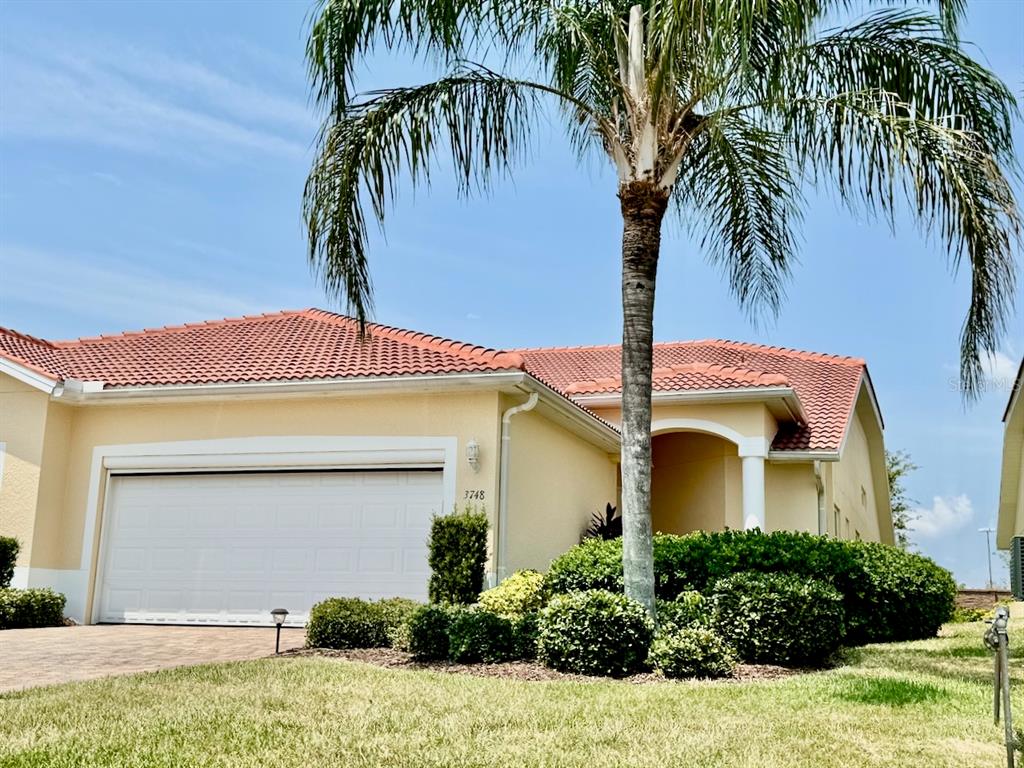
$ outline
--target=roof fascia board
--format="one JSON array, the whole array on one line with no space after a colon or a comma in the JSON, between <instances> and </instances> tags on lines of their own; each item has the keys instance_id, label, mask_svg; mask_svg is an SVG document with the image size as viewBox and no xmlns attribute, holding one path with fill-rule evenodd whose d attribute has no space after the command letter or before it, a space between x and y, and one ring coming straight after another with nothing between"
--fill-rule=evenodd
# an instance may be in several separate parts
<instances>
[{"instance_id":1,"label":"roof fascia board","mask_svg":"<svg viewBox=\"0 0 1024 768\"><path fill-rule=\"evenodd\" d=\"M816 461L831 462L839 461L840 457L839 452L831 451L812 451L790 450L770 450L768 456L769 461L773 463L807 463Z\"/></svg>"},{"instance_id":2,"label":"roof fascia board","mask_svg":"<svg viewBox=\"0 0 1024 768\"><path fill-rule=\"evenodd\" d=\"M1021 390L1024 389L1024 360L1023 358L1017 375L1011 390L1011 394L1004 412L1002 421L1007 422L1014 411L1019 404Z\"/></svg>"},{"instance_id":3,"label":"roof fascia board","mask_svg":"<svg viewBox=\"0 0 1024 768\"><path fill-rule=\"evenodd\" d=\"M0 371L23 383L48 394L52 393L60 380L45 375L31 368L16 362L8 358L0 357Z\"/></svg>"},{"instance_id":4,"label":"roof fascia board","mask_svg":"<svg viewBox=\"0 0 1024 768\"><path fill-rule=\"evenodd\" d=\"M514 387L525 379L523 371L463 374L443 374L422 376L370 377L292 381L255 382L119 387L97 391L63 391L59 399L84 404L122 404L126 402L150 402L168 400L204 400L221 398L268 397L272 398L315 394L338 395L355 395L391 392L432 392L473 388Z\"/></svg>"},{"instance_id":5,"label":"roof fascia board","mask_svg":"<svg viewBox=\"0 0 1024 768\"><path fill-rule=\"evenodd\" d=\"M780 399L784 400L788 410L799 422L806 423L806 415L795 390L790 387L759 387L749 388L708 389L673 392L653 392L652 402L659 405L682 404L696 404L722 402L763 402L767 400ZM571 396L573 400L589 407L616 406L621 405L621 394L603 394L575 395Z\"/></svg>"}]
</instances>

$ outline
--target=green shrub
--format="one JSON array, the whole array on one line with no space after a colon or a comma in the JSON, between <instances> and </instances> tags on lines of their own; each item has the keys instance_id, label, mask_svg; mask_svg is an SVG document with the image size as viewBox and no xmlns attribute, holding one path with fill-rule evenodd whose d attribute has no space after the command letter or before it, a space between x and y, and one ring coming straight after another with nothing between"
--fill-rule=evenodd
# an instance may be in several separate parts
<instances>
[{"instance_id":1,"label":"green shrub","mask_svg":"<svg viewBox=\"0 0 1024 768\"><path fill-rule=\"evenodd\" d=\"M429 599L434 603L469 604L476 603L483 588L484 570L487 558L487 539L488 523L486 515L467 506L464 511L434 518L431 530L428 561L431 569L429 584Z\"/></svg>"},{"instance_id":2,"label":"green shrub","mask_svg":"<svg viewBox=\"0 0 1024 768\"><path fill-rule=\"evenodd\" d=\"M697 591L684 591L674 600L657 600L656 611L658 629L681 629L694 626L709 626L712 619L710 602Z\"/></svg>"},{"instance_id":3,"label":"green shrub","mask_svg":"<svg viewBox=\"0 0 1024 768\"><path fill-rule=\"evenodd\" d=\"M832 583L843 596L850 644L917 639L933 636L941 625L952 616L956 587L950 573L921 555L877 543L846 541L795 532L726 531L722 532L698 532L682 536L662 534L654 536L654 559L657 596L670 600L685 590L695 590L707 594L719 579L745 570L788 573ZM621 540L587 540L555 560L545 578L545 589L550 595L592 588L622 592Z\"/></svg>"},{"instance_id":4,"label":"green shrub","mask_svg":"<svg viewBox=\"0 0 1024 768\"><path fill-rule=\"evenodd\" d=\"M840 647L844 639L843 604L842 595L827 583L791 574L742 572L719 580L712 595L715 627L724 639L735 648L744 661L752 663L771 663L794 666L819 666Z\"/></svg>"},{"instance_id":5,"label":"green shrub","mask_svg":"<svg viewBox=\"0 0 1024 768\"><path fill-rule=\"evenodd\" d=\"M15 565L20 549L20 545L17 539L10 537L4 537L0 536L0 589L8 588L13 577Z\"/></svg>"},{"instance_id":6,"label":"green shrub","mask_svg":"<svg viewBox=\"0 0 1024 768\"><path fill-rule=\"evenodd\" d=\"M707 627L693 625L681 628L660 629L652 642L648 659L649 665L668 678L712 678L733 676L736 666L736 652L717 632Z\"/></svg>"},{"instance_id":7,"label":"green shrub","mask_svg":"<svg viewBox=\"0 0 1024 768\"><path fill-rule=\"evenodd\" d=\"M983 609L958 606L954 610L953 614L949 621L952 623L965 623L978 622L984 620L987 612Z\"/></svg>"},{"instance_id":8,"label":"green shrub","mask_svg":"<svg viewBox=\"0 0 1024 768\"><path fill-rule=\"evenodd\" d=\"M419 659L427 661L447 660L449 653L449 632L453 610L450 606L432 605L418 607L409 617L406 624L408 640L407 650Z\"/></svg>"},{"instance_id":9,"label":"green shrub","mask_svg":"<svg viewBox=\"0 0 1024 768\"><path fill-rule=\"evenodd\" d=\"M405 598L387 598L376 602L380 609L386 639L389 646L398 648L407 643L405 631L409 617L421 604L413 600Z\"/></svg>"},{"instance_id":10,"label":"green shrub","mask_svg":"<svg viewBox=\"0 0 1024 768\"><path fill-rule=\"evenodd\" d=\"M537 612L543 605L543 589L544 576L535 570L522 570L514 573L495 587L480 594L479 603L486 609L494 613L512 618L519 617L531 612Z\"/></svg>"},{"instance_id":11,"label":"green shrub","mask_svg":"<svg viewBox=\"0 0 1024 768\"><path fill-rule=\"evenodd\" d=\"M65 595L46 589L20 589L6 588L0 590L0 630L9 629L61 626L64 620L63 613L66 601Z\"/></svg>"},{"instance_id":12,"label":"green shrub","mask_svg":"<svg viewBox=\"0 0 1024 768\"><path fill-rule=\"evenodd\" d=\"M537 655L537 646L539 630L539 611L532 611L512 620L515 652L515 658L528 660L535 659Z\"/></svg>"},{"instance_id":13,"label":"green shrub","mask_svg":"<svg viewBox=\"0 0 1024 768\"><path fill-rule=\"evenodd\" d=\"M448 656L453 661L463 663L487 662L491 663L511 660L516 656L515 635L512 621L478 606L454 610L448 630L449 644Z\"/></svg>"},{"instance_id":14,"label":"green shrub","mask_svg":"<svg viewBox=\"0 0 1024 768\"><path fill-rule=\"evenodd\" d=\"M341 649L386 647L389 643L385 615L380 604L356 598L330 598L313 606L307 623L306 634L308 647Z\"/></svg>"},{"instance_id":15,"label":"green shrub","mask_svg":"<svg viewBox=\"0 0 1024 768\"><path fill-rule=\"evenodd\" d=\"M622 595L603 590L584 591L555 597L540 613L537 648L539 659L548 666L561 671L591 675L624 676L640 670L645 663L653 632L653 624L643 606Z\"/></svg>"}]
</instances>

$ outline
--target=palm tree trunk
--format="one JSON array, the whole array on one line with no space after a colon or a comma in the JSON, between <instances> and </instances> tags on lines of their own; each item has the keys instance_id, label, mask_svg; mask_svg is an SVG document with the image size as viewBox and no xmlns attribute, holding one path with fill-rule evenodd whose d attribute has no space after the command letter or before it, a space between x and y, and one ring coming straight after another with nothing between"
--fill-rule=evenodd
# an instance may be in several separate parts
<instances>
[{"instance_id":1,"label":"palm tree trunk","mask_svg":"<svg viewBox=\"0 0 1024 768\"><path fill-rule=\"evenodd\" d=\"M651 432L653 345L653 315L657 266L660 248L660 230L668 199L667 194L649 181L638 181L620 185L619 192L623 222L622 259L622 304L623 308L621 456L624 584L626 595L644 605L653 618L655 611L652 522L650 512L651 498Z\"/></svg>"}]
</instances>

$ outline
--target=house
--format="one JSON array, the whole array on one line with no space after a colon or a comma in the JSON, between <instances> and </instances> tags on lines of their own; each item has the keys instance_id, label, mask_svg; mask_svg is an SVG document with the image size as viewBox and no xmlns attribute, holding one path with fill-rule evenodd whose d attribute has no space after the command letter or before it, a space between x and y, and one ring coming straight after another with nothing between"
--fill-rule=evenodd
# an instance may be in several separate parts
<instances>
[{"instance_id":1,"label":"house","mask_svg":"<svg viewBox=\"0 0 1024 768\"><path fill-rule=\"evenodd\" d=\"M425 597L427 574L425 541L432 516L469 504L486 509L491 519L490 581L521 568L541 568L579 540L592 514L619 497L619 348L615 346L500 351L375 324L363 340L353 319L310 309L52 343L12 331L0 331L0 533L21 540L15 585L52 587L68 595L68 615L85 622L265 623L270 607L285 606L300 623L312 603L328 595ZM656 530L671 532L731 528L791 529L888 542L893 541L880 415L865 364L857 359L726 341L660 343L655 351L653 441L653 517Z\"/></svg>"},{"instance_id":2,"label":"house","mask_svg":"<svg viewBox=\"0 0 1024 768\"><path fill-rule=\"evenodd\" d=\"M1011 389L1009 401L1003 416L1004 428L1000 489L996 538L997 548L1008 550L1014 537L1024 537L1024 404L1022 400L1021 391L1024 386L1024 361L1023 361Z\"/></svg>"}]
</instances>

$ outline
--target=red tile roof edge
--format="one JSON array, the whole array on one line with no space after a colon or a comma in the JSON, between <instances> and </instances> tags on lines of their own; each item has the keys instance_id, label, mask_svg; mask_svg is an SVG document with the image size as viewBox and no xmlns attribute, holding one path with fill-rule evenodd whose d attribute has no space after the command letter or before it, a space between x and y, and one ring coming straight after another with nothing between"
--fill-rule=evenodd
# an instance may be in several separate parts
<instances>
[{"instance_id":1,"label":"red tile roof edge","mask_svg":"<svg viewBox=\"0 0 1024 768\"><path fill-rule=\"evenodd\" d=\"M652 372L654 381L686 373L701 373L742 382L750 388L790 386L790 382L786 376L752 369L721 365L716 363L706 363L694 362L654 368ZM610 387L621 386L621 375L594 380L576 381L564 388L565 394L576 394L580 395L596 393L600 390L606 390Z\"/></svg>"}]
</instances>

